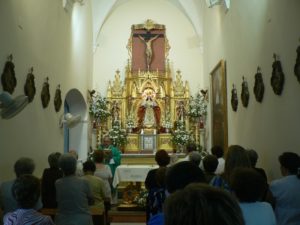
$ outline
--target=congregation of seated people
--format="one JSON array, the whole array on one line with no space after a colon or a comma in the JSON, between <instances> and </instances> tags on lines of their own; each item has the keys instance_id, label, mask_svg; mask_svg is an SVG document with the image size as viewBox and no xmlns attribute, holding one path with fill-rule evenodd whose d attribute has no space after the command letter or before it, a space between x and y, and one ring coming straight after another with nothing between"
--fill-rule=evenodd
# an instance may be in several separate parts
<instances>
[{"instance_id":1,"label":"congregation of seated people","mask_svg":"<svg viewBox=\"0 0 300 225\"><path fill-rule=\"evenodd\" d=\"M259 157L255 150L247 150L239 145L231 145L220 163L224 163L224 168L222 173L217 172L220 161L216 155L210 153L201 159L200 154L189 153L187 159L170 165L170 157L167 151L163 150L156 151L155 160L159 167L150 171L146 176L145 187L149 193L146 205L147 225L216 225L220 224L251 225L300 225L300 176L299 172L300 164L300 156L293 152L283 152L277 159L283 177L269 183L266 174L263 169L255 167ZM67 153L63 154L55 152L48 156L49 168L45 169L40 180L34 176L35 163L32 159L22 157L15 162L14 167L16 178L2 183L0 189L0 202L3 215L3 221L4 225L30 224L45 225L50 224L65 225L69 224L80 225L105 224L107 213L111 200L111 192L110 188L112 175L109 167L103 162L103 153L96 151L92 160L81 163L81 167L78 167L78 161L74 153ZM44 213L43 208L53 208L55 212L52 218ZM213 152L224 152L218 147ZM94 216L92 212L98 212Z\"/></svg>"}]
</instances>

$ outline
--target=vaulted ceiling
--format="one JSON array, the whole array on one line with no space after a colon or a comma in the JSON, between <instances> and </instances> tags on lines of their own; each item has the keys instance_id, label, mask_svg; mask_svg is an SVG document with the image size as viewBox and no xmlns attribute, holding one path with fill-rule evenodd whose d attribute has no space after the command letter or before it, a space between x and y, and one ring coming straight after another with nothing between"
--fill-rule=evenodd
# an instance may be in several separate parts
<instances>
[{"instance_id":1,"label":"vaulted ceiling","mask_svg":"<svg viewBox=\"0 0 300 225\"><path fill-rule=\"evenodd\" d=\"M162 1L167 1L175 5L190 21L194 28L196 33L201 40L202 36L202 18L201 16L202 8L205 7L205 0L150 0L152 1L156 1L158 5ZM113 11L121 5L134 0L93 0L93 35L94 45L96 45L96 41L99 34L103 25ZM138 0L141 1L150 1L148 0Z\"/></svg>"}]
</instances>

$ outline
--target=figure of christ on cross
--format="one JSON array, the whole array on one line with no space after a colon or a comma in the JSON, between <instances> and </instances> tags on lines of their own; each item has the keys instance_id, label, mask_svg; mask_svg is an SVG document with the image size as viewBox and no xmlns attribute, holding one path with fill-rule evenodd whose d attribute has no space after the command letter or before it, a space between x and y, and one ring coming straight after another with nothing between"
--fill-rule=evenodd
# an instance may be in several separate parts
<instances>
[{"instance_id":1,"label":"figure of christ on cross","mask_svg":"<svg viewBox=\"0 0 300 225\"><path fill-rule=\"evenodd\" d=\"M148 71L150 70L150 66L152 59L152 42L160 36L159 34L154 35L149 32L145 33L147 34L141 34L137 35L145 44L145 50L146 60L146 64Z\"/></svg>"}]
</instances>

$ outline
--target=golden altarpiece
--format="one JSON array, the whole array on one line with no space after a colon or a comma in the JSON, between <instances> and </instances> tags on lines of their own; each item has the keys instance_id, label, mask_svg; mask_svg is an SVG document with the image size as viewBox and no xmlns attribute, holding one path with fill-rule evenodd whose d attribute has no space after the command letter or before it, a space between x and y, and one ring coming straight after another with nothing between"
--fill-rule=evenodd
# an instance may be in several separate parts
<instances>
[{"instance_id":1,"label":"golden altarpiece","mask_svg":"<svg viewBox=\"0 0 300 225\"><path fill-rule=\"evenodd\" d=\"M187 114L190 94L188 82L182 80L181 72L178 70L174 76L171 72L168 57L170 48L166 34L165 26L160 24L155 24L152 20L148 20L143 24L132 25L131 32L127 47L129 55L128 63L126 67L124 81L121 80L119 71L116 71L114 80L108 84L107 99L110 103L112 114L107 123L108 128L110 128L113 120L117 119L121 121L121 126L127 130L127 144L124 149L124 153L149 153L159 149L164 149L170 152L175 148L171 142L171 135L170 130L174 127L175 121L180 120L185 123L187 129L189 129L189 120ZM171 77L175 77L174 81Z\"/></svg>"}]
</instances>

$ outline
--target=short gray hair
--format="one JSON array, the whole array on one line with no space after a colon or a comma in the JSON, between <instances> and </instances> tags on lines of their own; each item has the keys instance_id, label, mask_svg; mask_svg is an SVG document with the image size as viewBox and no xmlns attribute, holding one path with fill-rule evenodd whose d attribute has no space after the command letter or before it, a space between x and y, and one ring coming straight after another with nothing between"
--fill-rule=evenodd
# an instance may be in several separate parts
<instances>
[{"instance_id":1,"label":"short gray hair","mask_svg":"<svg viewBox=\"0 0 300 225\"><path fill-rule=\"evenodd\" d=\"M189 161L190 161L194 163L195 163L198 167L201 161L201 154L199 152L195 151L191 152L189 154Z\"/></svg>"},{"instance_id":2,"label":"short gray hair","mask_svg":"<svg viewBox=\"0 0 300 225\"><path fill-rule=\"evenodd\" d=\"M76 174L75 173L76 169L77 161L73 155L69 153L64 153L66 154L61 155L59 159L59 166L62 170L65 176Z\"/></svg>"},{"instance_id":3,"label":"short gray hair","mask_svg":"<svg viewBox=\"0 0 300 225\"><path fill-rule=\"evenodd\" d=\"M25 174L32 174L35 168L35 164L32 158L22 157L15 162L14 166L14 170L17 177L18 177Z\"/></svg>"}]
</instances>

